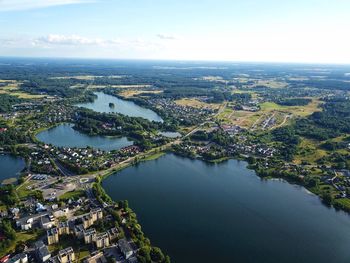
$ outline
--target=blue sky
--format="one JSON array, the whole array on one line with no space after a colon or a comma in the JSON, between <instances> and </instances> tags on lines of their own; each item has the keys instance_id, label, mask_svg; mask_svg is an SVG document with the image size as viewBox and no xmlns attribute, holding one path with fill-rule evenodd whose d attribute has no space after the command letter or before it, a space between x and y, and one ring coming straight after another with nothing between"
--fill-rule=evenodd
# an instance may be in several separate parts
<instances>
[{"instance_id":1,"label":"blue sky","mask_svg":"<svg viewBox=\"0 0 350 263\"><path fill-rule=\"evenodd\" d=\"M349 34L350 22L350 0L344 0L137 0L0 0L0 56L78 57L103 58L161 59L252 61L313 62L329 63L350 63L350 38Z\"/></svg>"}]
</instances>

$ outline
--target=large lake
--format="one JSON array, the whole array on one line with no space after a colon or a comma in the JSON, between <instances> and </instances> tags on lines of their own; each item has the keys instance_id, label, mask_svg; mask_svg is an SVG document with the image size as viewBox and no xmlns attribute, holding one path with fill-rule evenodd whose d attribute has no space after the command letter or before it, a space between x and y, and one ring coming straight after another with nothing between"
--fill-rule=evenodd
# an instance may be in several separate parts
<instances>
[{"instance_id":1,"label":"large lake","mask_svg":"<svg viewBox=\"0 0 350 263\"><path fill-rule=\"evenodd\" d=\"M107 151L116 150L133 144L133 142L129 140L125 137L116 137L96 136L92 136L84 134L72 128L73 124L62 124L55 127L41 132L36 135L37 139L47 144L51 144L60 147L71 147L84 148L88 146L93 148Z\"/></svg>"},{"instance_id":2,"label":"large lake","mask_svg":"<svg viewBox=\"0 0 350 263\"><path fill-rule=\"evenodd\" d=\"M25 167L25 161L21 158L6 154L1 154L0 157L0 183L4 180L10 178L16 178L18 177L18 173L22 171Z\"/></svg>"},{"instance_id":3,"label":"large lake","mask_svg":"<svg viewBox=\"0 0 350 263\"><path fill-rule=\"evenodd\" d=\"M155 112L149 109L139 106L133 102L121 99L114 96L109 95L102 92L96 92L94 93L97 97L93 102L76 104L76 106L81 107L87 108L101 113L114 113L112 112L118 113L132 117L141 117L147 119L151 121L162 122L162 118ZM114 107L110 107L108 103L114 103Z\"/></svg>"},{"instance_id":4,"label":"large lake","mask_svg":"<svg viewBox=\"0 0 350 263\"><path fill-rule=\"evenodd\" d=\"M350 217L344 213L338 212L323 205L317 197L309 193L303 188L282 181L272 180L262 180L256 176L254 172L246 168L246 163L232 160L216 165L210 165L198 160L187 159L168 154L157 160L142 163L136 166L130 167L106 179L102 184L107 192L114 200L127 199L131 208L137 213L139 221L147 237L149 237L154 245L161 247L175 263L199 262L204 263L208 262L280 263L304 263L317 262L348 263L350 259Z\"/></svg>"}]
</instances>

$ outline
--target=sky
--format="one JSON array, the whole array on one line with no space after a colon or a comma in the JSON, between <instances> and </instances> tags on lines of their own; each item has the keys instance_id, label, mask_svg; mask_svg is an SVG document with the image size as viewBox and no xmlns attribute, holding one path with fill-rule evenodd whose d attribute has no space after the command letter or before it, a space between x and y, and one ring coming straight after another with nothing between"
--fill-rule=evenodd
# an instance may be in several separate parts
<instances>
[{"instance_id":1,"label":"sky","mask_svg":"<svg viewBox=\"0 0 350 263\"><path fill-rule=\"evenodd\" d=\"M350 64L350 0L0 0L0 56L39 57L109 58L116 59L212 60L217 61L287 62L326 63Z\"/></svg>"}]
</instances>

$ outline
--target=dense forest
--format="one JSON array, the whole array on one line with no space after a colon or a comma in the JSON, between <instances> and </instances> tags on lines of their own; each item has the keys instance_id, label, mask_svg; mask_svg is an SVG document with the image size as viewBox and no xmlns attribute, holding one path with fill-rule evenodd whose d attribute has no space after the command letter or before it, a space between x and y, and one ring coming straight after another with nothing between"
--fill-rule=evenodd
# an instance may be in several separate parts
<instances>
[{"instance_id":1,"label":"dense forest","mask_svg":"<svg viewBox=\"0 0 350 263\"><path fill-rule=\"evenodd\" d=\"M304 136L308 138L319 140L323 141L328 139L337 137L344 133L350 133L350 101L346 98L328 98L323 106L323 111L313 113L310 117L298 120L295 125L295 129L297 134Z\"/></svg>"},{"instance_id":2,"label":"dense forest","mask_svg":"<svg viewBox=\"0 0 350 263\"><path fill-rule=\"evenodd\" d=\"M8 112L12 110L12 105L14 105L22 102L25 100L21 99L17 98L17 97L6 94L1 94L0 97L0 112Z\"/></svg>"},{"instance_id":3,"label":"dense forest","mask_svg":"<svg viewBox=\"0 0 350 263\"><path fill-rule=\"evenodd\" d=\"M284 106L305 106L309 104L312 100L311 99L303 98L292 98L288 99L280 99L275 102L278 104Z\"/></svg>"}]
</instances>

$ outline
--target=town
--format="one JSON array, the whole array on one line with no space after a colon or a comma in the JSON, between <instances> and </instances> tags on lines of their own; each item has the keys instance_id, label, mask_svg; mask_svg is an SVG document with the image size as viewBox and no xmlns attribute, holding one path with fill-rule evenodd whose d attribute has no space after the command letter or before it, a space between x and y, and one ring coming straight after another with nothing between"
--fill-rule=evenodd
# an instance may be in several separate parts
<instances>
[{"instance_id":1,"label":"town","mask_svg":"<svg viewBox=\"0 0 350 263\"><path fill-rule=\"evenodd\" d=\"M170 262L170 257L145 235L135 213L126 200L115 200L106 193L102 183L108 176L117 175L126 168L160 158L164 155L173 154L215 165L227 162L232 159L241 160L263 180L279 178L301 186L320 197L323 203L346 212L350 212L350 144L348 123L342 120L350 113L348 91L338 89L335 93L325 89L294 87L294 81L287 78L265 76L267 82L262 82L259 73L249 77L217 77L209 75L207 71L191 78L178 76L179 86L173 86L167 78L159 80L157 75L144 76L141 80L134 71L120 78L111 78L96 68L96 75L72 75L63 77L35 79L22 82L15 80L15 73L0 82L6 96L2 97L0 119L0 157L13 159L18 169L3 180L0 190L0 262L149 262L156 263ZM38 89L36 82L46 83Z\"/></svg>"}]
</instances>

